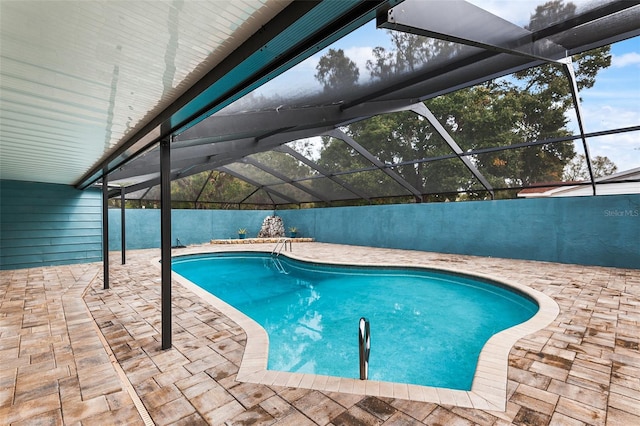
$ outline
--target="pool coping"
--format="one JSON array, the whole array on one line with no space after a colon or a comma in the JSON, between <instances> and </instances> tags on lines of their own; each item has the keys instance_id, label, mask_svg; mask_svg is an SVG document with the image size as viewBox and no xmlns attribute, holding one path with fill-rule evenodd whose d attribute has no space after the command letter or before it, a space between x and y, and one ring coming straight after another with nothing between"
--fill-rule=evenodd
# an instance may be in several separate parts
<instances>
[{"instance_id":1,"label":"pool coping","mask_svg":"<svg viewBox=\"0 0 640 426\"><path fill-rule=\"evenodd\" d=\"M471 390L467 391L410 384L336 377L331 376L267 370L269 341L266 331L256 322L240 311L176 273L172 271L172 278L235 322L244 330L247 336L247 341L236 381L267 385L282 386L381 397L388 397L420 402L427 402L474 409L506 411L508 355L517 341L550 325L560 312L558 304L548 296L530 287L485 274L473 274L449 268L418 263L396 263L374 264L363 262L330 262L298 256L288 251L285 256L296 260L321 264L348 265L371 267L406 267L442 271L476 277L498 283L526 294L537 302L540 310L531 319L493 335L481 350L473 380ZM183 254L189 255L221 253L226 251L219 247L203 247ZM270 253L266 250L252 249L251 252ZM155 258L151 262L160 267L159 258Z\"/></svg>"}]
</instances>

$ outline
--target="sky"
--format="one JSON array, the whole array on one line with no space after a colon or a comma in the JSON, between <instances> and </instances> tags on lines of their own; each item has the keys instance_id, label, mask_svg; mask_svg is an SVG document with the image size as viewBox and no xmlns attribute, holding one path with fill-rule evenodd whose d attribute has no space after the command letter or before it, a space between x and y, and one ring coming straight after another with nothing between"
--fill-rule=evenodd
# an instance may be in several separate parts
<instances>
[{"instance_id":1,"label":"sky","mask_svg":"<svg viewBox=\"0 0 640 426\"><path fill-rule=\"evenodd\" d=\"M586 132L590 132L623 127L636 126L640 125L640 37L611 45L612 65L598 74L594 87L581 91L582 102L581 107L583 112ZM609 157L618 167L618 171L640 167L640 131L604 137L589 139L589 149L592 157L599 155Z\"/></svg>"},{"instance_id":2,"label":"sky","mask_svg":"<svg viewBox=\"0 0 640 426\"><path fill-rule=\"evenodd\" d=\"M614 44L611 48L612 64L597 75L594 87L580 91L582 113L586 133L617 128L640 125L640 36ZM616 164L619 171L640 167L640 131L589 139L588 144L591 156L606 156ZM346 56L356 63L360 71L360 83L364 82L368 75L365 64L371 57L371 52L374 46L389 47L389 38L386 30L377 30L373 21L329 46L335 49L343 49ZM266 85L258 91L271 92L285 91L288 95L308 92L310 88L319 89L319 84L314 77L319 59L328 50L326 49L306 60ZM482 7L496 15L520 26L526 25L540 0L470 0L470 2ZM574 0L580 10L602 0ZM570 122L568 126L574 133L578 134L578 126L574 114L569 114ZM583 152L581 142L577 141L577 152Z\"/></svg>"}]
</instances>

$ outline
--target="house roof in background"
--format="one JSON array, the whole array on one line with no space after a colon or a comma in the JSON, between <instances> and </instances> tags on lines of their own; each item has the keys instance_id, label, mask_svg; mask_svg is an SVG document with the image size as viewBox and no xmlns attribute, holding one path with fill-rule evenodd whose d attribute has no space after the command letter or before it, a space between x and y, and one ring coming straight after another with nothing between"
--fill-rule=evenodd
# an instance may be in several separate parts
<instances>
[{"instance_id":1,"label":"house roof in background","mask_svg":"<svg viewBox=\"0 0 640 426\"><path fill-rule=\"evenodd\" d=\"M596 178L595 180L599 188L598 194L603 195L630 194L640 194L640 167L631 169ZM589 182L579 181L581 182L557 182L555 186L554 184L526 188L518 192L518 197L525 198L556 197L579 196L591 196Z\"/></svg>"}]
</instances>

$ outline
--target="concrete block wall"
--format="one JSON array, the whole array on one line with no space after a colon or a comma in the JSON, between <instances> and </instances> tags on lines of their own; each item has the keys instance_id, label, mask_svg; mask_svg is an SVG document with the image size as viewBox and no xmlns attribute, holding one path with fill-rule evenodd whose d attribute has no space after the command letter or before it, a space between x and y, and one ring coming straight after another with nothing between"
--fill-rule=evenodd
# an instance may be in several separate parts
<instances>
[{"instance_id":1,"label":"concrete block wall","mask_svg":"<svg viewBox=\"0 0 640 426\"><path fill-rule=\"evenodd\" d=\"M640 194L603 196L508 200L473 202L367 206L277 211L287 228L296 226L301 237L313 237L316 241L367 246L396 248L592 265L640 268ZM101 245L101 194L99 190L78 191L71 186L0 180L0 269L9 269L97 261L102 260ZM274 213L269 210L172 210L172 244L201 244L213 239L237 238L237 228L247 228L249 237L256 236L265 217ZM126 209L126 240L128 249L160 247L160 211L152 209ZM109 209L109 245L111 250L120 250L120 209Z\"/></svg>"},{"instance_id":2,"label":"concrete block wall","mask_svg":"<svg viewBox=\"0 0 640 426\"><path fill-rule=\"evenodd\" d=\"M333 243L430 251L593 265L640 268L640 195L613 195L611 196L506 200L474 202L363 206L278 211L286 227L297 227L301 237L312 237L317 241ZM177 238L184 244L204 243L212 239L237 238L237 228L248 228L248 236L256 236L264 219L272 211L180 210L172 210L173 242ZM127 248L159 247L159 210L127 210ZM120 210L110 210L110 249L120 250Z\"/></svg>"},{"instance_id":3,"label":"concrete block wall","mask_svg":"<svg viewBox=\"0 0 640 426\"><path fill-rule=\"evenodd\" d=\"M640 268L640 194L588 197L572 197L444 203L409 204L281 211L284 222L300 229L302 236L311 236L320 241L369 246L396 248L485 256L631 268Z\"/></svg>"}]
</instances>

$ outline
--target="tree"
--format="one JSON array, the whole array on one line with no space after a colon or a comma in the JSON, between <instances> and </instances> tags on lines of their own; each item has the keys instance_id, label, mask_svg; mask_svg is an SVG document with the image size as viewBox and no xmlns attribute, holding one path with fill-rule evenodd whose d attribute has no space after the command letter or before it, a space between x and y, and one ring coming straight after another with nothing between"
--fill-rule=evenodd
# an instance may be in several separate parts
<instances>
[{"instance_id":1,"label":"tree","mask_svg":"<svg viewBox=\"0 0 640 426\"><path fill-rule=\"evenodd\" d=\"M570 92L561 68L550 64L546 64L516 73L515 77L525 82L527 91L536 88L540 90L551 89L556 96L554 102L561 102L567 107L571 105L571 99ZM572 56L574 64L578 89L591 88L595 83L595 77L600 70L611 65L610 45ZM531 17L530 24L524 27L533 32L540 30L574 15L577 6L570 2L566 4L561 0L552 0L536 8L536 13Z\"/></svg>"},{"instance_id":2,"label":"tree","mask_svg":"<svg viewBox=\"0 0 640 426\"><path fill-rule=\"evenodd\" d=\"M515 74L511 77L494 80L432 99L425 103L444 126L453 138L465 151L499 147L507 149L470 156L472 162L496 189L527 186L539 182L562 180L565 166L576 156L572 142L548 143L508 149L512 146L570 135L566 113L573 106L569 83L562 67L555 64L545 64ZM376 117L349 125L347 133L383 161L393 163L451 155L452 151L426 121L411 113L398 113ZM373 59L367 62L367 68L372 78L389 80L402 78L404 74L417 69L429 61L445 61L454 56L456 48L452 43L390 31L393 48L388 49L377 47L372 50ZM471 197L482 197L480 185L459 160L426 161L394 168L403 178L425 193L453 191L472 191ZM605 47L576 55L574 61L578 87L584 88L593 86L598 71L610 65L609 47ZM534 32L575 14L575 5L557 0L540 5L532 16L528 28ZM337 159L330 146L323 150L323 162L350 162L350 157Z\"/></svg>"},{"instance_id":3,"label":"tree","mask_svg":"<svg viewBox=\"0 0 640 426\"><path fill-rule=\"evenodd\" d=\"M356 85L359 78L359 71L357 65L353 61L346 57L342 49L329 49L328 53L321 57L316 68L317 72L314 77L323 85L325 91L335 91L347 89Z\"/></svg>"},{"instance_id":4,"label":"tree","mask_svg":"<svg viewBox=\"0 0 640 426\"><path fill-rule=\"evenodd\" d=\"M476 150L492 147L508 147L513 145L566 136L570 133L566 128L567 120L565 116L566 108L553 101L554 90L536 91L522 90L509 80L499 80L490 82L431 100L427 104L434 114L447 128L450 134L464 150ZM474 164L495 188L527 186L539 182L560 180L566 163L575 155L572 142L559 142L512 149L508 149L472 156Z\"/></svg>"},{"instance_id":5,"label":"tree","mask_svg":"<svg viewBox=\"0 0 640 426\"><path fill-rule=\"evenodd\" d=\"M202 172L172 181L171 185L172 207L177 208L202 208L233 209L238 208L238 203L242 202L260 205L273 205L272 201L264 191L260 191L254 186L229 174L213 170ZM145 198L156 203L160 198L160 189L157 185L151 189ZM149 206L157 209L155 204Z\"/></svg>"},{"instance_id":6,"label":"tree","mask_svg":"<svg viewBox=\"0 0 640 426\"><path fill-rule=\"evenodd\" d=\"M586 162L586 157L582 154L578 154L572 161L567 164L563 178L566 181L582 181L589 180L590 178ZM591 159L591 165L594 178L606 176L616 173L618 169L615 163L605 156L597 156Z\"/></svg>"},{"instance_id":7,"label":"tree","mask_svg":"<svg viewBox=\"0 0 640 426\"><path fill-rule=\"evenodd\" d=\"M555 64L548 63L513 74L514 79L504 80L500 83L483 85L465 90L470 98L476 97L473 92L489 90L490 94L480 102L466 102L462 111L456 111L454 105L447 105L446 95L428 103L436 115L447 120L456 139L461 137L466 149L477 149L493 146L505 146L566 136L570 134L566 126L567 122L566 113L573 105L569 83L562 67ZM534 183L561 180L566 165L575 155L572 142L560 142L503 151L487 155L478 155L474 157L476 164L491 182L498 186L527 186ZM573 56L578 89L592 87L598 71L611 65L610 47L604 47ZM534 32L574 15L576 7L573 3L565 3L560 0L553 0L537 7L527 28ZM463 132L470 124L473 129L473 141L466 141Z\"/></svg>"},{"instance_id":8,"label":"tree","mask_svg":"<svg viewBox=\"0 0 640 426\"><path fill-rule=\"evenodd\" d=\"M415 71L422 67L434 58L450 56L453 55L457 48L456 44L436 39L427 38L412 34L394 31L388 31L393 47L392 49L388 50L383 47L375 47L372 51L373 60L368 60L366 66L372 79L387 80L395 78L409 72Z\"/></svg>"}]
</instances>

